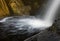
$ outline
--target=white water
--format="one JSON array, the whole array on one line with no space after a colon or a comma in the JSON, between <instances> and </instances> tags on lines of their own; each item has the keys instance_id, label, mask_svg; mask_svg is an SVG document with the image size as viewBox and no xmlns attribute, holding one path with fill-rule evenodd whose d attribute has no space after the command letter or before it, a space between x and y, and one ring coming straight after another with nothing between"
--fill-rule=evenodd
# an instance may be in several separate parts
<instances>
[{"instance_id":1,"label":"white water","mask_svg":"<svg viewBox=\"0 0 60 41\"><path fill-rule=\"evenodd\" d=\"M30 25L34 27L41 28L42 29L42 28L44 29L49 27L52 26L54 20L54 17L55 17L57 11L60 5L60 0L52 0L52 1L48 7L46 14L45 13L44 20L41 20L41 19L36 19L32 21L31 19L30 21L28 22ZM41 28L41 27L43 27Z\"/></svg>"},{"instance_id":2,"label":"white water","mask_svg":"<svg viewBox=\"0 0 60 41\"><path fill-rule=\"evenodd\" d=\"M25 19L21 19L18 21L21 21L28 25L32 26L33 28L37 28L44 29L49 27L52 26L54 18L56 14L56 12L58 9L60 2L60 0L53 0L53 2L52 2L47 10L46 14L44 18L45 20L38 19L34 18L34 19L29 18ZM5 22L8 18L9 17L2 19L0 22Z\"/></svg>"},{"instance_id":3,"label":"white water","mask_svg":"<svg viewBox=\"0 0 60 41\"><path fill-rule=\"evenodd\" d=\"M60 0L52 0L52 2L49 7L46 13L45 18L46 21L51 22L55 19L54 18L57 14L56 13L60 5Z\"/></svg>"}]
</instances>

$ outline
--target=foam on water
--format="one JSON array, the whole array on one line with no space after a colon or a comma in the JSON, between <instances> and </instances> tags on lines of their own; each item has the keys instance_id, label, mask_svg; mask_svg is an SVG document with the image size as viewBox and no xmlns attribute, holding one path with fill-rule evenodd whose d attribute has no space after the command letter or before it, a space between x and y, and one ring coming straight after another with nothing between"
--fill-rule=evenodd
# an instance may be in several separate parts
<instances>
[{"instance_id":1,"label":"foam on water","mask_svg":"<svg viewBox=\"0 0 60 41\"><path fill-rule=\"evenodd\" d=\"M42 29L43 28L50 27L52 24L53 23L49 23L43 20L37 19L32 19L26 18L28 19L22 19L18 21L23 22L24 22L29 25L33 27L34 28L38 28Z\"/></svg>"}]
</instances>

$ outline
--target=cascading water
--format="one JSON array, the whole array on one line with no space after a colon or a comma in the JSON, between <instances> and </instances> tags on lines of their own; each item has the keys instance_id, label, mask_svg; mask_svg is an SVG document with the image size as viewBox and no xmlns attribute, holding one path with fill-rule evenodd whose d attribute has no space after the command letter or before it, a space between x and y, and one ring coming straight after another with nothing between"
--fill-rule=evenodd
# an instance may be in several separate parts
<instances>
[{"instance_id":1,"label":"cascading water","mask_svg":"<svg viewBox=\"0 0 60 41\"><path fill-rule=\"evenodd\" d=\"M27 18L23 19L25 18L21 19L23 18L19 19L19 21L24 22L29 25L33 27L34 28L39 28L43 27L41 28L45 27L43 28L47 27L47 28L51 26L52 26L54 18L58 9L60 2L60 0L51 0L51 2L49 2L47 8L46 6L47 10L45 11L44 20L42 20L38 18L38 19L34 17L35 18ZM3 19L0 21L0 22L4 22L8 19L13 17L7 17Z\"/></svg>"},{"instance_id":2,"label":"cascading water","mask_svg":"<svg viewBox=\"0 0 60 41\"><path fill-rule=\"evenodd\" d=\"M0 19L0 24L1 22L4 26L1 27L1 29L5 30L3 31L13 32L13 33L9 35L23 34L28 33L28 35L35 32L39 32L37 31L39 30L43 30L50 27L51 26L52 26L54 19L55 16L59 6L60 2L60 0L50 0L52 1L48 4L47 9L45 13L44 18L43 20L39 18L37 18L33 16L34 17L30 16L26 17L27 16L17 17L19 16L15 17L11 16L13 17L7 17L1 20ZM36 30L37 28L38 30ZM3 27L4 27L4 28L3 29Z\"/></svg>"}]
</instances>

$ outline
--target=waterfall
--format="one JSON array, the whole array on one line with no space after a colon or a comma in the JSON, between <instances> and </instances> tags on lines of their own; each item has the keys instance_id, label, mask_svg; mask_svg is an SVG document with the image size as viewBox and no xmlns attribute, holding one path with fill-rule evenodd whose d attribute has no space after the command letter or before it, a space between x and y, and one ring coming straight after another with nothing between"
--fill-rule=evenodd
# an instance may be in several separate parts
<instances>
[{"instance_id":1,"label":"waterfall","mask_svg":"<svg viewBox=\"0 0 60 41\"><path fill-rule=\"evenodd\" d=\"M45 13L44 18L44 20L43 20L39 18L38 19L36 18L25 18L21 19L23 18L18 19L18 22L22 22L23 24L22 23L23 27L25 24L28 25L29 25L33 28L37 28L44 29L49 27L52 26L54 19L55 16L57 11L60 4L60 0L54 0L50 1L49 5L46 7L47 9ZM0 21L1 22L5 22L8 18L9 20L9 17L5 17L7 18L5 18L1 20ZM10 19L11 18L13 17L10 17ZM48 7L49 8L47 8L47 7ZM15 20L14 19L14 21L15 21Z\"/></svg>"}]
</instances>

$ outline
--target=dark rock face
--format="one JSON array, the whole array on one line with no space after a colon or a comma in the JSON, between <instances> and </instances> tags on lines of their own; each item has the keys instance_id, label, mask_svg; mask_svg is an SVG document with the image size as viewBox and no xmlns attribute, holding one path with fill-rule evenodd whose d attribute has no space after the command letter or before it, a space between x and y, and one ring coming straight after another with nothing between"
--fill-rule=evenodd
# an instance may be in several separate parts
<instances>
[{"instance_id":1,"label":"dark rock face","mask_svg":"<svg viewBox=\"0 0 60 41\"><path fill-rule=\"evenodd\" d=\"M43 32L38 34L34 37L31 37L30 39L24 40L27 41L60 41L60 35L59 35L56 33L49 31L45 31Z\"/></svg>"}]
</instances>

